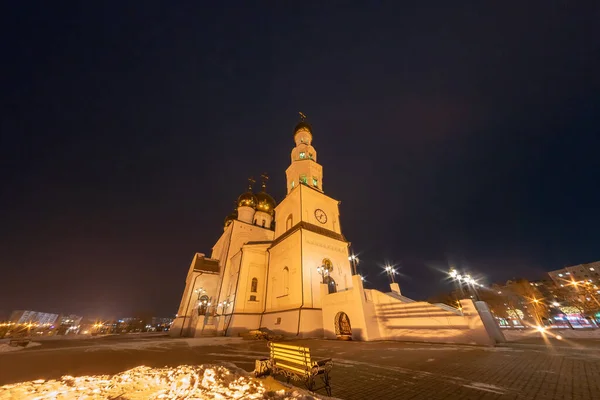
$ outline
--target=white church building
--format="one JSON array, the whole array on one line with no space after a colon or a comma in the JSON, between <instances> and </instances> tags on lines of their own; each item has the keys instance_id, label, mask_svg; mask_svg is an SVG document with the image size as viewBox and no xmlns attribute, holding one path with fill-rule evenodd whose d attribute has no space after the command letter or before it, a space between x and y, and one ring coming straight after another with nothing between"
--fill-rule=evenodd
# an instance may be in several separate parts
<instances>
[{"instance_id":1,"label":"white church building","mask_svg":"<svg viewBox=\"0 0 600 400\"><path fill-rule=\"evenodd\" d=\"M484 303L476 306L471 299L461 300L461 310L446 305L417 302L402 296L397 284L392 284L389 293L364 288L361 277L353 272L348 241L341 231L339 201L325 194L323 187L323 167L318 163L317 152L312 145L313 137L311 126L303 120L294 129L294 147L291 152L291 162L286 171L287 195L278 205L266 191L266 177L263 176L262 191L252 192L252 181L247 192L239 196L236 210L225 219L223 232L213 247L210 259L201 253L196 253L190 266L177 316L170 330L171 336L235 336L246 331L264 328L292 337L349 338L356 340L378 340L385 339L482 344L492 344L503 339Z\"/></svg>"}]
</instances>

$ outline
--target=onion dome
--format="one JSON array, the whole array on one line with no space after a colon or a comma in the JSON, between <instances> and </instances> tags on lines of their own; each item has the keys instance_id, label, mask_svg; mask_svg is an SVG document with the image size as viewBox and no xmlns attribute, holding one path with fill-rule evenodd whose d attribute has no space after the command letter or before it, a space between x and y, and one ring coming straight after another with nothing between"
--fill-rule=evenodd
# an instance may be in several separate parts
<instances>
[{"instance_id":1,"label":"onion dome","mask_svg":"<svg viewBox=\"0 0 600 400\"><path fill-rule=\"evenodd\" d=\"M256 206L258 202L257 197L250 191L249 191L239 195L237 203L238 207L249 207L256 208Z\"/></svg>"},{"instance_id":2,"label":"onion dome","mask_svg":"<svg viewBox=\"0 0 600 400\"><path fill-rule=\"evenodd\" d=\"M294 129L294 135L299 131L303 129L309 130L307 131L312 134L312 128L310 124L303 120L304 121L299 122Z\"/></svg>"},{"instance_id":3,"label":"onion dome","mask_svg":"<svg viewBox=\"0 0 600 400\"><path fill-rule=\"evenodd\" d=\"M264 190L256 194L257 201L256 210L264 212L274 216L275 206L276 208L276 203L272 196L267 193Z\"/></svg>"},{"instance_id":4,"label":"onion dome","mask_svg":"<svg viewBox=\"0 0 600 400\"><path fill-rule=\"evenodd\" d=\"M256 197L252 192L252 187L255 182L256 181L252 178L247 179L249 183L248 187L248 191L242 194L238 197L237 204L238 207L250 207L255 208L257 203L257 199Z\"/></svg>"},{"instance_id":5,"label":"onion dome","mask_svg":"<svg viewBox=\"0 0 600 400\"><path fill-rule=\"evenodd\" d=\"M230 225L233 221L237 219L238 215L237 210L236 208L232 213L227 216L224 221L224 226L226 227Z\"/></svg>"}]
</instances>

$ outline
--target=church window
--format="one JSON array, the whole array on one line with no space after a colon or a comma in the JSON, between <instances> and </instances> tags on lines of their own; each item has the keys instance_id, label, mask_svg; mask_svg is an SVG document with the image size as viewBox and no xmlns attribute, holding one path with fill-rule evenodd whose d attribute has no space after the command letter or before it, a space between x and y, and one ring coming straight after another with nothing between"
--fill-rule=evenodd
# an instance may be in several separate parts
<instances>
[{"instance_id":1,"label":"church window","mask_svg":"<svg viewBox=\"0 0 600 400\"><path fill-rule=\"evenodd\" d=\"M265 219L262 219L262 227L265 227L266 221Z\"/></svg>"},{"instance_id":2,"label":"church window","mask_svg":"<svg viewBox=\"0 0 600 400\"><path fill-rule=\"evenodd\" d=\"M299 158L301 159L305 159L306 157L306 153L304 152L300 152L299 154Z\"/></svg>"},{"instance_id":3,"label":"church window","mask_svg":"<svg viewBox=\"0 0 600 400\"><path fill-rule=\"evenodd\" d=\"M254 222L255 226L257 223L257 219L255 219Z\"/></svg>"},{"instance_id":4,"label":"church window","mask_svg":"<svg viewBox=\"0 0 600 400\"><path fill-rule=\"evenodd\" d=\"M295 181L292 181L291 184L291 185L292 190L295 186Z\"/></svg>"},{"instance_id":5,"label":"church window","mask_svg":"<svg viewBox=\"0 0 600 400\"><path fill-rule=\"evenodd\" d=\"M258 282L257 278L253 278L251 282L251 292L256 293L257 291Z\"/></svg>"},{"instance_id":6,"label":"church window","mask_svg":"<svg viewBox=\"0 0 600 400\"><path fill-rule=\"evenodd\" d=\"M278 317L276 320L275 325L280 325L281 323L281 317Z\"/></svg>"},{"instance_id":7,"label":"church window","mask_svg":"<svg viewBox=\"0 0 600 400\"><path fill-rule=\"evenodd\" d=\"M286 222L286 230L290 230L293 225L293 218L292 214L290 214L287 219Z\"/></svg>"},{"instance_id":8,"label":"church window","mask_svg":"<svg viewBox=\"0 0 600 400\"><path fill-rule=\"evenodd\" d=\"M283 295L288 295L289 293L289 268L287 267L286 266L283 270Z\"/></svg>"},{"instance_id":9,"label":"church window","mask_svg":"<svg viewBox=\"0 0 600 400\"><path fill-rule=\"evenodd\" d=\"M308 158L312 160L313 158L313 153L310 153L309 151Z\"/></svg>"},{"instance_id":10,"label":"church window","mask_svg":"<svg viewBox=\"0 0 600 400\"><path fill-rule=\"evenodd\" d=\"M312 180L312 182L313 186L318 187L318 179L313 177Z\"/></svg>"},{"instance_id":11,"label":"church window","mask_svg":"<svg viewBox=\"0 0 600 400\"><path fill-rule=\"evenodd\" d=\"M249 299L249 301L257 301L256 298L256 296L255 295L251 295Z\"/></svg>"},{"instance_id":12,"label":"church window","mask_svg":"<svg viewBox=\"0 0 600 400\"><path fill-rule=\"evenodd\" d=\"M307 179L306 175L301 175L300 178L300 183L305 184L307 184Z\"/></svg>"}]
</instances>

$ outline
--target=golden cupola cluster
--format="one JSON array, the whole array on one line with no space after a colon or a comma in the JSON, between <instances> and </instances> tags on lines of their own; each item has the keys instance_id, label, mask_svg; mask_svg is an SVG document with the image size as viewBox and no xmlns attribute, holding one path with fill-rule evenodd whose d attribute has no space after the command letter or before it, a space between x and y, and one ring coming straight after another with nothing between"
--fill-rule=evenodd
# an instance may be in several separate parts
<instances>
[{"instance_id":1,"label":"golden cupola cluster","mask_svg":"<svg viewBox=\"0 0 600 400\"><path fill-rule=\"evenodd\" d=\"M266 192L266 183L268 179L268 175L262 174L262 187L260 192L254 194L253 189L255 181L251 177L249 180L248 190L240 195L237 200L235 210L225 218L224 223L225 228L229 226L234 220L239 220L248 223L259 225L270 228L277 203L271 195ZM261 213L268 215L266 222Z\"/></svg>"}]
</instances>

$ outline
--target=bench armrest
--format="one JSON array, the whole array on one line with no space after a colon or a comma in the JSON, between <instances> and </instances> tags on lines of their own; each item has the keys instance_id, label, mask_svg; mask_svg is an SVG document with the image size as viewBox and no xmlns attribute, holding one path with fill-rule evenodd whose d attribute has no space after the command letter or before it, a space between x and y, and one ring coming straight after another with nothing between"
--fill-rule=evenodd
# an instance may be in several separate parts
<instances>
[{"instance_id":1,"label":"bench armrest","mask_svg":"<svg viewBox=\"0 0 600 400\"><path fill-rule=\"evenodd\" d=\"M332 359L330 358L326 359L324 359L314 362L315 365L321 367L328 363L332 361Z\"/></svg>"}]
</instances>

